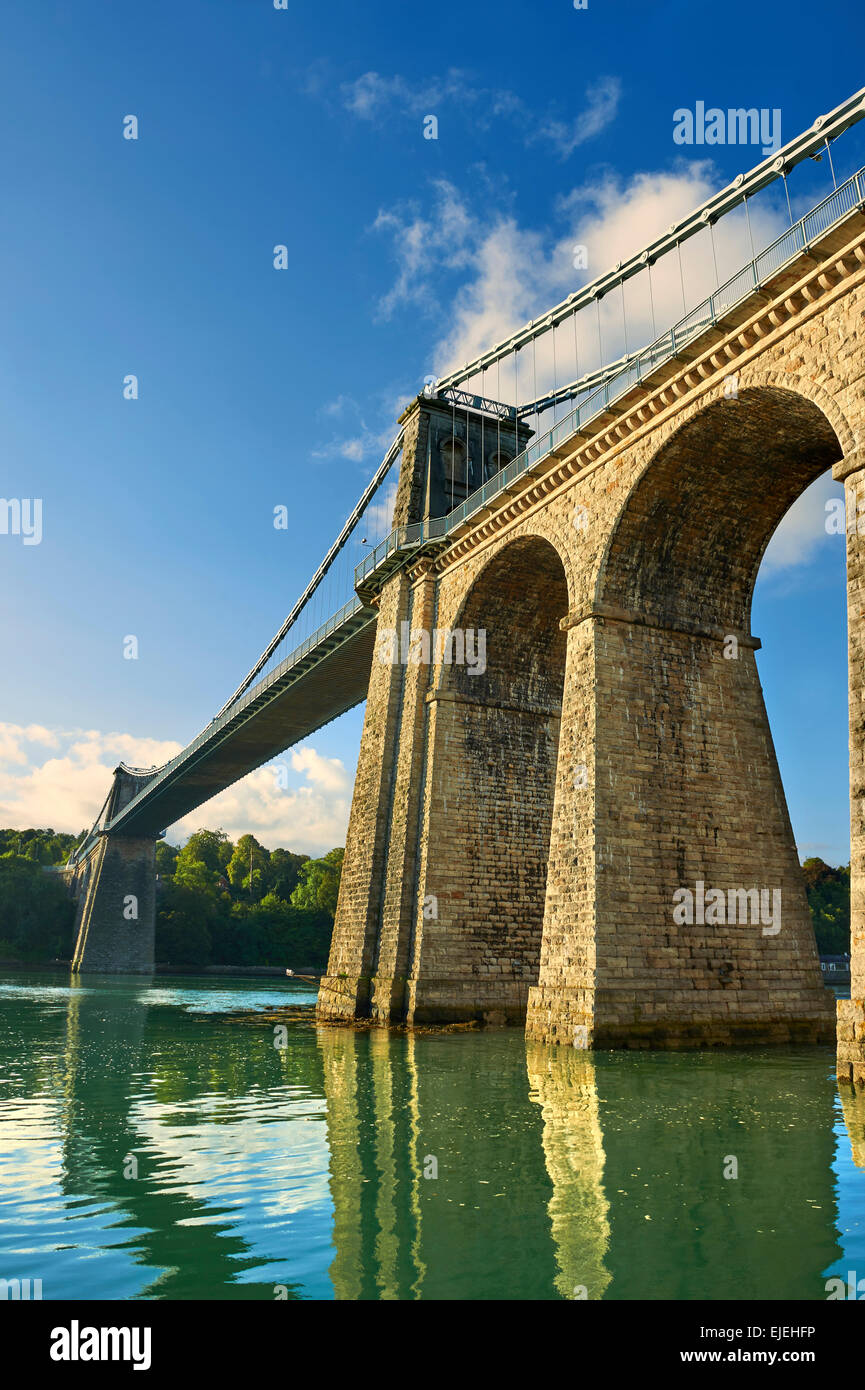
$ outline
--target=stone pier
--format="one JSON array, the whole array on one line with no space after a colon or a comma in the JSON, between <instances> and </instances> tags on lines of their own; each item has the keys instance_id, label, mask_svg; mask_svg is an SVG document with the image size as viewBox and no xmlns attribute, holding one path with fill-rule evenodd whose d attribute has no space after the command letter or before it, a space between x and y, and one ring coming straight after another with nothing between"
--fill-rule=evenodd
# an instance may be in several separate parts
<instances>
[{"instance_id":1,"label":"stone pier","mask_svg":"<svg viewBox=\"0 0 865 1390\"><path fill-rule=\"evenodd\" d=\"M73 895L77 901L73 971L90 972L146 974L153 972L156 898L155 839L124 836L103 831L96 838L89 852L75 867L70 876ZM106 805L105 818L107 822L126 806L142 785L143 776L121 766L115 770L113 786Z\"/></svg>"}]
</instances>

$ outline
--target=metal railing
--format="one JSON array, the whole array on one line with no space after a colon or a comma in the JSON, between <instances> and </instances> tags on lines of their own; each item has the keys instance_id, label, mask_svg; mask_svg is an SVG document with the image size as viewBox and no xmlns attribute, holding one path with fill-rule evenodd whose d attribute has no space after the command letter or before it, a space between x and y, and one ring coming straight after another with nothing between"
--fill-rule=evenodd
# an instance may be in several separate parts
<instances>
[{"instance_id":1,"label":"metal railing","mask_svg":"<svg viewBox=\"0 0 865 1390\"><path fill-rule=\"evenodd\" d=\"M645 381L659 366L675 358L690 341L715 324L856 209L863 207L863 167L790 227L672 327L634 357L549 430L538 437L517 456L444 518L395 529L355 570L355 584L357 588L387 560L403 552L411 552L433 540L442 540L507 490L510 485L631 390Z\"/></svg>"},{"instance_id":2,"label":"metal railing","mask_svg":"<svg viewBox=\"0 0 865 1390\"><path fill-rule=\"evenodd\" d=\"M355 569L355 587L360 587L365 577L374 572L392 555L401 554L445 536L447 518L441 517L416 523L405 524L394 529L387 538L371 551Z\"/></svg>"},{"instance_id":3,"label":"metal railing","mask_svg":"<svg viewBox=\"0 0 865 1390\"><path fill-rule=\"evenodd\" d=\"M798 164L830 144L865 116L865 91L864 87L831 111L819 117L812 126L766 158L748 173L740 173L727 187L716 193L683 220L672 225L669 230L599 277L571 294L566 299L460 368L450 372L438 383L441 388L459 386L566 320L578 309L608 294L664 255L759 192L787 175Z\"/></svg>"}]
</instances>

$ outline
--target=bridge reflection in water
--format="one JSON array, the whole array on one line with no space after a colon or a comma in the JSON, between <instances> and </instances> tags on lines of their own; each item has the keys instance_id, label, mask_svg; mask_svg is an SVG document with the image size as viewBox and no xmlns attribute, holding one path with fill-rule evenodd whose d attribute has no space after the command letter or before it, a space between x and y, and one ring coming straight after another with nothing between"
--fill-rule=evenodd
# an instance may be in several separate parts
<instances>
[{"instance_id":1,"label":"bridge reflection in water","mask_svg":"<svg viewBox=\"0 0 865 1390\"><path fill-rule=\"evenodd\" d=\"M553 1189L547 1208L558 1270L554 1284L564 1298L601 1299L612 1278L605 1262L610 1242L609 1207L603 1183L605 1158L599 1114L596 1065L588 1054L538 1044L527 1044L527 1064L532 1100L540 1105L543 1122L542 1139L546 1167Z\"/></svg>"},{"instance_id":2,"label":"bridge reflection in water","mask_svg":"<svg viewBox=\"0 0 865 1390\"><path fill-rule=\"evenodd\" d=\"M506 1061L496 1046L471 1061L465 1047L478 1037L397 1035L324 1027L317 1034L323 1060L336 1254L329 1272L337 1299L485 1298L551 1297L549 1225L543 1199L546 1182L536 1114L527 1101L525 1079L512 1046Z\"/></svg>"},{"instance_id":3,"label":"bridge reflection in water","mask_svg":"<svg viewBox=\"0 0 865 1390\"><path fill-rule=\"evenodd\" d=\"M831 1054L815 1073L813 1054L605 1054L593 1057L508 1036L474 1036L416 1037L325 1028L318 1032L324 1067L336 1255L329 1270L337 1298L423 1298L822 1299L826 1272L843 1257L837 1238ZM437 1159L438 1177L424 1177L430 1158ZM515 1065L517 1048L524 1053L527 1072ZM486 1054L468 1058L467 1044Z\"/></svg>"},{"instance_id":4,"label":"bridge reflection in water","mask_svg":"<svg viewBox=\"0 0 865 1390\"><path fill-rule=\"evenodd\" d=\"M0 1042L0 1177L5 1177L0 1258L3 1277L42 1277L46 1298L277 1298L404 1299L601 1299L824 1299L827 1273L865 1265L865 1240L860 1217L865 1189L865 1100L844 1093L843 1121L828 1048L741 1053L587 1053L526 1041L516 1030L406 1034L335 1026L291 1025L286 1049L274 1048L271 1028L238 1026L185 1008L196 990L182 981L156 988L117 981L66 984L1 985L7 1042ZM124 1176L131 1156L138 1161L138 1178ZM733 1157L739 1177L724 1177Z\"/></svg>"},{"instance_id":5,"label":"bridge reflection in water","mask_svg":"<svg viewBox=\"0 0 865 1390\"><path fill-rule=\"evenodd\" d=\"M840 1090L839 1097L842 1109L844 1128L849 1139L852 1162L859 1168L865 1170L865 1094L857 1090L854 1092L843 1086Z\"/></svg>"}]
</instances>

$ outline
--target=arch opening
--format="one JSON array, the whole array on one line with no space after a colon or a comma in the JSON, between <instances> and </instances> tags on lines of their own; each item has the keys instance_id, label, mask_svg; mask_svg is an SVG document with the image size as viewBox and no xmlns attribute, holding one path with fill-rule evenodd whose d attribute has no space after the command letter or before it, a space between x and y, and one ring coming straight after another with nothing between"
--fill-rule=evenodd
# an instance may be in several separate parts
<instances>
[{"instance_id":1,"label":"arch opening","mask_svg":"<svg viewBox=\"0 0 865 1390\"><path fill-rule=\"evenodd\" d=\"M673 624L681 621L748 631L752 593L763 553L777 525L801 493L843 453L832 425L817 404L793 391L774 386L743 390L738 397L713 402L685 425L663 446L636 485L615 529L598 581L597 598L635 612L645 620Z\"/></svg>"}]
</instances>

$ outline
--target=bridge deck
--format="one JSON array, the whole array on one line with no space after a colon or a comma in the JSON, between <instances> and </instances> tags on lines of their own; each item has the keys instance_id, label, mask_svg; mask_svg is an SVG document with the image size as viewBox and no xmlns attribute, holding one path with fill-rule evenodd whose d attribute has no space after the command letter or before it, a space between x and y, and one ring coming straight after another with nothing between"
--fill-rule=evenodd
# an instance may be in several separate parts
<instances>
[{"instance_id":1,"label":"bridge deck","mask_svg":"<svg viewBox=\"0 0 865 1390\"><path fill-rule=\"evenodd\" d=\"M207 800L366 699L374 645L376 613L355 600L334 624L307 641L224 715L216 719L185 749L157 773L108 827L115 835L155 836Z\"/></svg>"}]
</instances>

